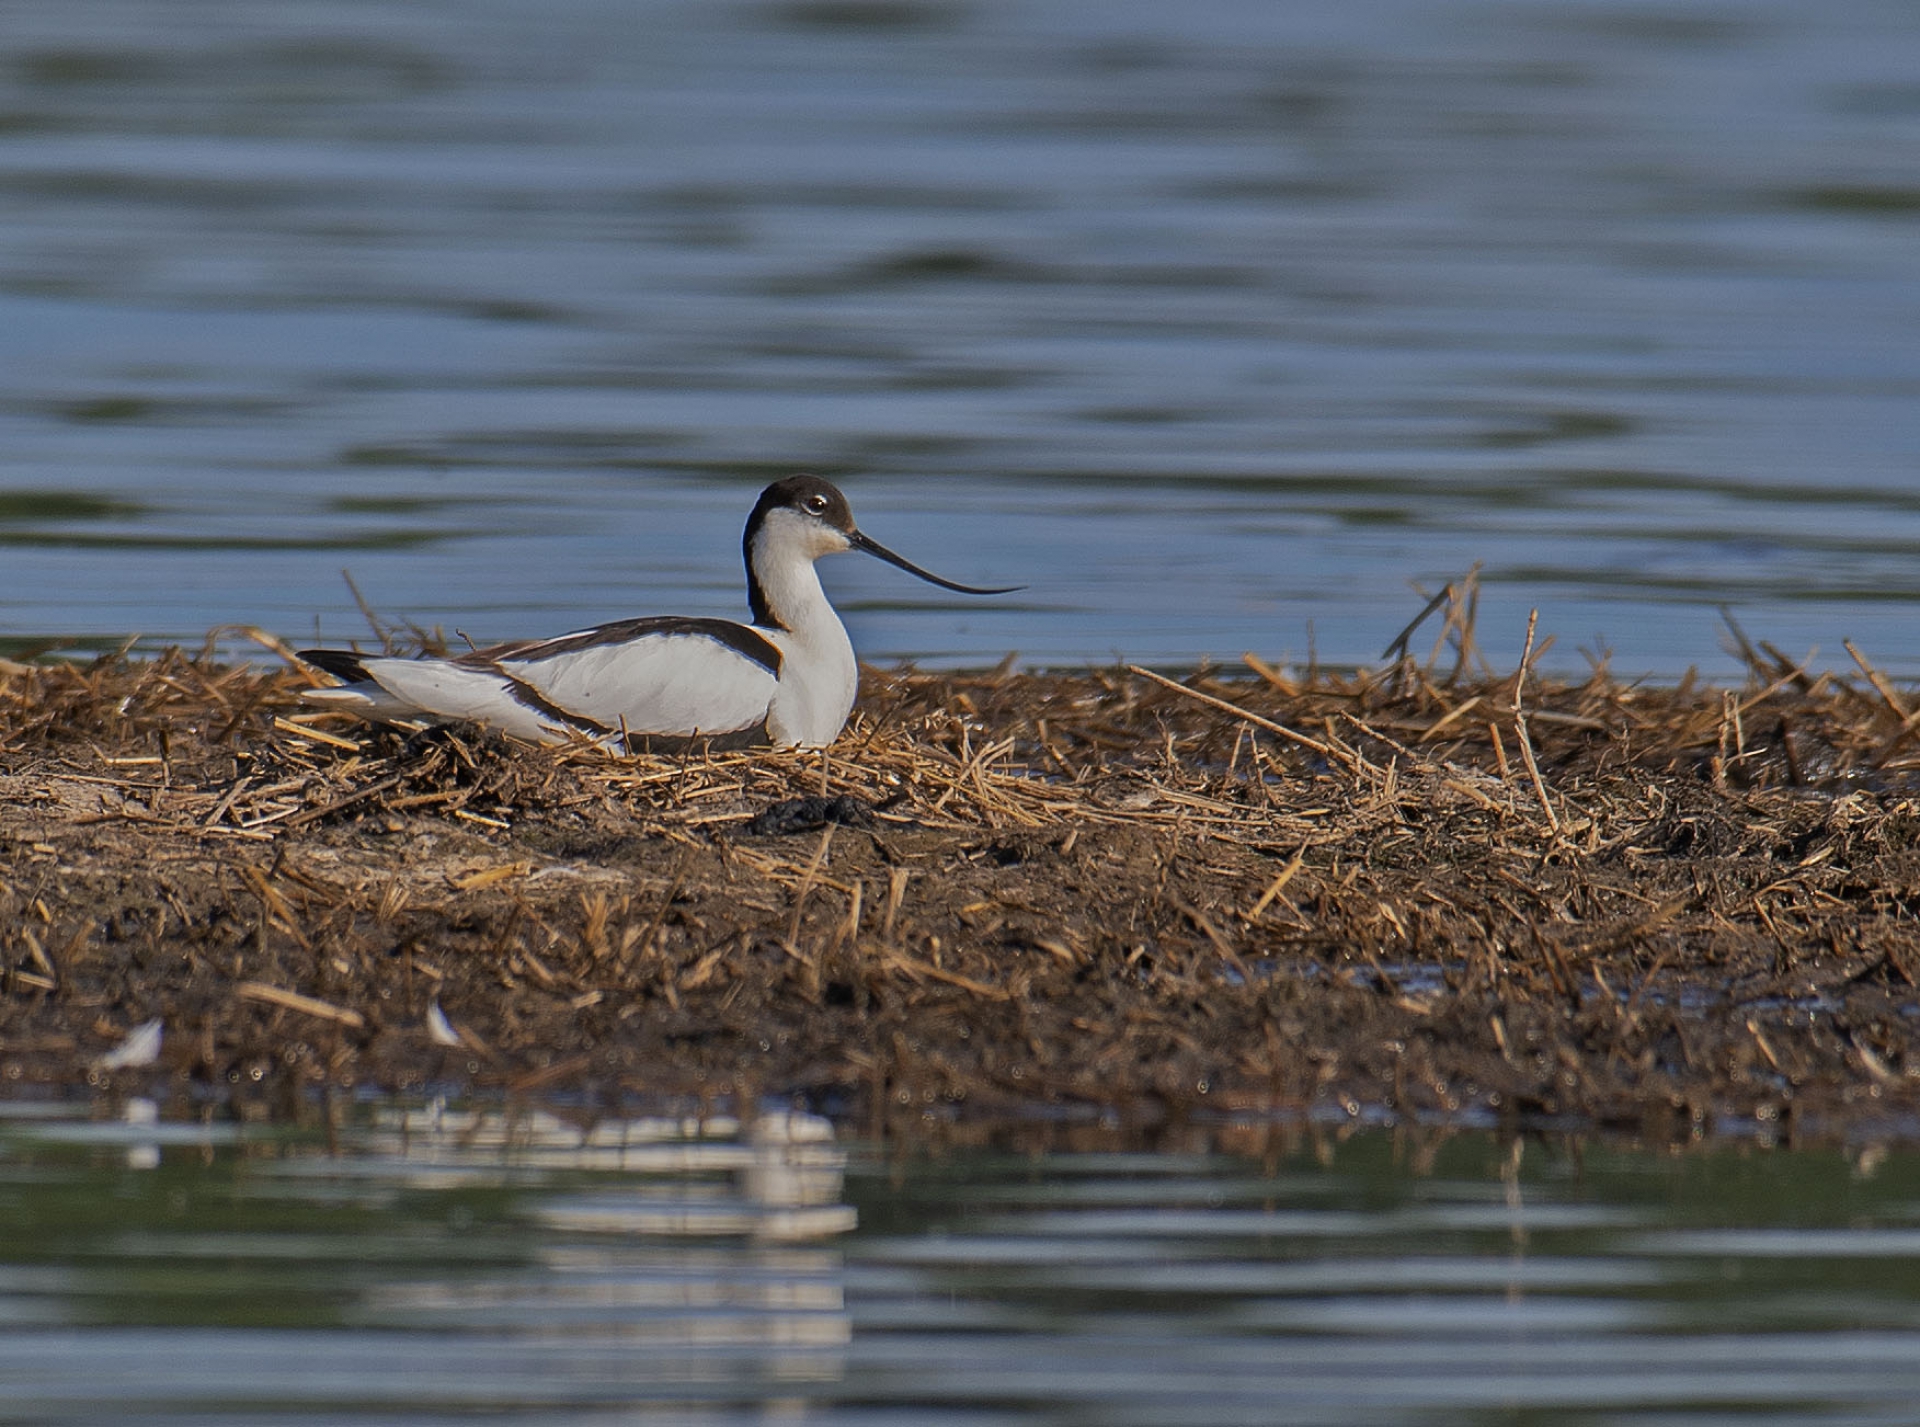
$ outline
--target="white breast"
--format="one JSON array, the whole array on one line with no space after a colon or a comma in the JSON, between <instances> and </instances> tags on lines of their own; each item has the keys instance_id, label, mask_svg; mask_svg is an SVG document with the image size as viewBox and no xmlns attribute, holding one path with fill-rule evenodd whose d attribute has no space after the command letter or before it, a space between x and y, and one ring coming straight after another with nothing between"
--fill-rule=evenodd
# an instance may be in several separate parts
<instances>
[{"instance_id":1,"label":"white breast","mask_svg":"<svg viewBox=\"0 0 1920 1427\"><path fill-rule=\"evenodd\" d=\"M781 674L767 713L767 726L774 743L818 747L832 743L841 732L856 700L859 668L850 641L837 618L808 629L806 638L786 630L764 631L783 655Z\"/></svg>"}]
</instances>

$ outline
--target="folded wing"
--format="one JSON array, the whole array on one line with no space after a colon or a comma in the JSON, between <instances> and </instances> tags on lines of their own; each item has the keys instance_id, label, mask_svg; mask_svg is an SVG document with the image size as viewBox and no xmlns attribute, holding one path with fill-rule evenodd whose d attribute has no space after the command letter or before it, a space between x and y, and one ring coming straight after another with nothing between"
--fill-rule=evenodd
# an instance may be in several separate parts
<instances>
[{"instance_id":1,"label":"folded wing","mask_svg":"<svg viewBox=\"0 0 1920 1427\"><path fill-rule=\"evenodd\" d=\"M519 737L550 743L574 736L607 739L627 734L677 738L739 734L763 726L777 685L780 651L754 631L727 621L663 620L626 621L549 640L496 646L453 659L412 659L315 651L309 662L350 681L342 687L310 691L308 698L379 719L424 717L482 722Z\"/></svg>"}]
</instances>

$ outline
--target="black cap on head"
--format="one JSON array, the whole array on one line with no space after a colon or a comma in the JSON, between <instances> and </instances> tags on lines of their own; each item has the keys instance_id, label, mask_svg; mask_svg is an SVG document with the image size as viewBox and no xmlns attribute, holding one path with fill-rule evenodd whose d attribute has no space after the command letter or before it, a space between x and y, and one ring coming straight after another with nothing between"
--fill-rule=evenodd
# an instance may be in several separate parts
<instances>
[{"instance_id":1,"label":"black cap on head","mask_svg":"<svg viewBox=\"0 0 1920 1427\"><path fill-rule=\"evenodd\" d=\"M961 593L987 595L1008 593L1023 587L973 587L947 580L918 567L860 532L855 525L848 502L842 492L831 483L817 476L801 474L778 481L763 490L743 533L743 553L747 567L749 602L754 624L778 627L779 623L767 603L753 567L753 548L757 535L771 511L788 510L827 525L843 534L852 548L862 550L929 583Z\"/></svg>"},{"instance_id":2,"label":"black cap on head","mask_svg":"<svg viewBox=\"0 0 1920 1427\"><path fill-rule=\"evenodd\" d=\"M777 509L787 509L820 521L844 532L851 532L855 527L849 504L841 491L831 483L817 476L801 474L781 480L764 488L748 521L747 536L748 541L769 513Z\"/></svg>"}]
</instances>

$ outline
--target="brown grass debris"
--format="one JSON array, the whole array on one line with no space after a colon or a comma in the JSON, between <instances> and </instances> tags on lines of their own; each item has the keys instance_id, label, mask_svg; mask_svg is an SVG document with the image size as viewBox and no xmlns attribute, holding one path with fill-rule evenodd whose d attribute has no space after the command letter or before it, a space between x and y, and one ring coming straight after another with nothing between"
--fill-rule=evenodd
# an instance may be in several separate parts
<instances>
[{"instance_id":1,"label":"brown grass debris","mask_svg":"<svg viewBox=\"0 0 1920 1427\"><path fill-rule=\"evenodd\" d=\"M1443 627L1423 664L1404 653L1379 670L1168 674L1129 667L1047 675L868 672L860 711L834 750L617 757L595 748L528 749L476 729L382 730L301 707L302 678L185 655L8 666L0 676L0 834L9 848L0 912L0 1087L137 1086L183 1105L282 1115L345 1087L567 1092L600 1102L788 1096L895 1129L963 1113L1115 1112L1141 1124L1201 1117L1476 1117L1690 1135L1715 1124L1789 1135L1860 1127L1910 1134L1920 1062L1912 1047L1920 904L1913 700L1856 650L1850 673L1817 673L1741 636L1750 672L1738 689L1544 678L1532 634L1518 670L1498 676L1473 643L1471 580L1435 599ZM157 1065L103 1072L98 1063L131 1029L157 1017L168 1033Z\"/></svg>"}]
</instances>

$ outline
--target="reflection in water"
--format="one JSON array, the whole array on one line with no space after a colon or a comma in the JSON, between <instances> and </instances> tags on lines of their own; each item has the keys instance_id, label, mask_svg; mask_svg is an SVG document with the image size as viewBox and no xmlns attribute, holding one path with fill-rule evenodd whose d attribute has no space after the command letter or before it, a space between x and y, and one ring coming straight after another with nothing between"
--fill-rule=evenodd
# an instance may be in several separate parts
<instances>
[{"instance_id":1,"label":"reflection in water","mask_svg":"<svg viewBox=\"0 0 1920 1427\"><path fill-rule=\"evenodd\" d=\"M913 1201L900 1215L916 1230L850 1244L849 1294L856 1330L849 1380L871 1373L925 1401L1027 1405L1019 1420L1118 1423L1413 1423L1575 1419L1594 1422L1903 1421L1920 1386L1920 1246L1889 1239L1892 1260L1870 1285L1789 1224L1806 1216L1913 1222L1920 1163L1913 1155L1744 1154L1735 1146L1674 1160L1658 1153L1369 1136L1304 1155L1307 1144L1268 1162L1088 1154L997 1165L935 1166L897 1186ZM1751 1221L1760 1257L1742 1257L1739 1244L1664 1247L1674 1224Z\"/></svg>"},{"instance_id":2,"label":"reflection in water","mask_svg":"<svg viewBox=\"0 0 1920 1427\"><path fill-rule=\"evenodd\" d=\"M846 1160L825 1121L791 1113L764 1114L741 1136L735 1123L656 1120L602 1123L585 1132L548 1115L453 1114L437 1108L388 1116L368 1148L404 1160L409 1183L509 1163L517 1174L591 1171L597 1184L571 1193L544 1194L526 1207L543 1240L529 1263L506 1275L415 1280L378 1289L352 1314L360 1323L408 1331L441 1330L561 1345L574 1355L594 1346L628 1355L644 1377L680 1383L819 1383L839 1380L850 1335L839 1251L813 1247L853 1230L857 1215L840 1201Z\"/></svg>"},{"instance_id":3,"label":"reflection in water","mask_svg":"<svg viewBox=\"0 0 1920 1427\"><path fill-rule=\"evenodd\" d=\"M156 1125L147 1105L112 1123L22 1122L30 1141L126 1147L124 1165L151 1173L116 1185L99 1222L60 1252L74 1257L60 1276L42 1281L0 1265L0 1320L49 1325L31 1344L0 1342L0 1421L90 1420L98 1412L170 1421L261 1411L383 1421L400 1412L435 1415L704 1400L777 1409L796 1391L840 1380L850 1334L842 1253L829 1245L856 1227L856 1213L841 1201L845 1158L825 1121L784 1111L764 1114L743 1130L734 1120L651 1119L575 1126L547 1113L451 1112L440 1106L379 1113L349 1158L316 1156L268 1139L211 1179L161 1157L231 1141L200 1126ZM143 1191L155 1179L168 1184L161 1205Z\"/></svg>"},{"instance_id":4,"label":"reflection in water","mask_svg":"<svg viewBox=\"0 0 1920 1427\"><path fill-rule=\"evenodd\" d=\"M338 1153L280 1134L128 1119L75 1122L50 1109L6 1105L0 1117L0 1422L665 1423L1165 1424L1481 1422L1576 1412L1582 1422L1909 1421L1920 1379L1920 1154L1885 1145L1858 1153L1703 1146L1681 1154L1589 1144L1258 1128L1187 1135L1158 1154L1047 1150L1044 1127L1007 1128L1031 1153L847 1154L823 1120L777 1111L752 1123L658 1119L577 1124L560 1113L392 1109L340 1129Z\"/></svg>"}]
</instances>

